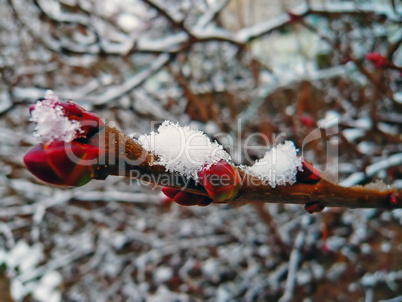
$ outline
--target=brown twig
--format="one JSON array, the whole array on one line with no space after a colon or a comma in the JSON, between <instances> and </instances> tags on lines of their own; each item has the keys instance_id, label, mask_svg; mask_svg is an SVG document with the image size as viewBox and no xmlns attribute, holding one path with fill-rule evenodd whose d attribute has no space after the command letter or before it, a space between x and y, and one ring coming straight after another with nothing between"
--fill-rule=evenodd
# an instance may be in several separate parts
<instances>
[{"instance_id":1,"label":"brown twig","mask_svg":"<svg viewBox=\"0 0 402 302\"><path fill-rule=\"evenodd\" d=\"M254 201L284 204L305 204L316 203L324 207L369 208L380 208L385 209L402 208L402 191L392 188L380 191L374 188L358 186L348 188L340 186L323 178L317 184L298 183L291 185L278 186L274 188L257 177L253 176L238 168L240 174L243 180L243 185L236 197L230 202L237 203L245 203ZM158 157L147 151L135 140L130 138L115 128L106 125L97 135L93 137L91 143L97 143L105 152L105 157L98 170L97 178L104 178L110 175L116 175L140 179L157 185L166 186L201 195L208 196L204 187L194 180L188 179L176 173L167 172L164 166L156 164Z\"/></svg>"}]
</instances>

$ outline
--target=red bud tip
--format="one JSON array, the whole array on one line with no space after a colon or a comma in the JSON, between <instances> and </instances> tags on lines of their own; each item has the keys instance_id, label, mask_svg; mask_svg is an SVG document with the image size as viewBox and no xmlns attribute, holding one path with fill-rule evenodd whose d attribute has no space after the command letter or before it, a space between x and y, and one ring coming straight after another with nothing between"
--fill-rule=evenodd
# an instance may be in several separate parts
<instances>
[{"instance_id":1,"label":"red bud tip","mask_svg":"<svg viewBox=\"0 0 402 302\"><path fill-rule=\"evenodd\" d=\"M323 211L325 208L326 207L322 204L318 202L313 202L305 204L305 209L309 214L313 214L314 213Z\"/></svg>"},{"instance_id":2,"label":"red bud tip","mask_svg":"<svg viewBox=\"0 0 402 302\"><path fill-rule=\"evenodd\" d=\"M386 58L378 53L374 52L370 53L369 53L366 55L366 59L373 63L377 68L384 68L390 65L390 63L387 58Z\"/></svg>"},{"instance_id":3,"label":"red bud tip","mask_svg":"<svg viewBox=\"0 0 402 302\"><path fill-rule=\"evenodd\" d=\"M220 161L209 168L201 170L198 175L200 182L205 188L212 199L219 202L228 201L233 199L237 194L242 184L242 180L238 171L233 166L228 163L224 161Z\"/></svg>"},{"instance_id":4,"label":"red bud tip","mask_svg":"<svg viewBox=\"0 0 402 302\"><path fill-rule=\"evenodd\" d=\"M392 193L390 196L390 204L391 208L395 208L398 204L399 200L398 202L398 196L396 194Z\"/></svg>"},{"instance_id":5,"label":"red bud tip","mask_svg":"<svg viewBox=\"0 0 402 302\"><path fill-rule=\"evenodd\" d=\"M174 198L180 191L181 190L171 188L169 187L164 187L163 186L162 191L168 198L173 199L174 199Z\"/></svg>"},{"instance_id":6,"label":"red bud tip","mask_svg":"<svg viewBox=\"0 0 402 302\"><path fill-rule=\"evenodd\" d=\"M64 186L82 186L91 180L94 176L94 172L99 159L103 155L103 151L97 147L91 145L74 142L54 141L48 144L41 144L34 147L24 156L24 162L29 171L41 180L52 184Z\"/></svg>"},{"instance_id":7,"label":"red bud tip","mask_svg":"<svg viewBox=\"0 0 402 302\"><path fill-rule=\"evenodd\" d=\"M316 126L316 122L310 115L304 114L300 116L300 121L304 126L309 127L314 127Z\"/></svg>"},{"instance_id":8,"label":"red bud tip","mask_svg":"<svg viewBox=\"0 0 402 302\"><path fill-rule=\"evenodd\" d=\"M162 192L168 197L177 203L181 205L188 206L198 205L199 206L206 206L212 203L212 199L209 198L205 196L190 193L182 191L178 189L174 189L169 187L164 187L163 189L162 187Z\"/></svg>"},{"instance_id":9,"label":"red bud tip","mask_svg":"<svg viewBox=\"0 0 402 302\"><path fill-rule=\"evenodd\" d=\"M304 159L303 158L302 165L303 171L298 171L296 177L297 182L310 184L314 184L320 181L321 180L321 176L319 170L318 170L309 162Z\"/></svg>"}]
</instances>

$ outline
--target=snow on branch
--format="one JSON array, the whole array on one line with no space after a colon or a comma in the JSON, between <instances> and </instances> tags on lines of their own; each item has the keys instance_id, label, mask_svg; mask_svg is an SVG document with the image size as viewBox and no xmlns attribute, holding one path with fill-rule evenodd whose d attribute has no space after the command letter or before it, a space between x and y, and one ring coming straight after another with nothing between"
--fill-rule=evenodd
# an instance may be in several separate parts
<instances>
[{"instance_id":1,"label":"snow on branch","mask_svg":"<svg viewBox=\"0 0 402 302\"><path fill-rule=\"evenodd\" d=\"M298 170L302 170L302 158L297 156L298 149L296 149L293 142L289 141L285 141L285 142L274 147L266 153L262 159L256 161L254 165L248 168L248 172L266 181L274 188L278 185L293 184L296 182L296 175Z\"/></svg>"},{"instance_id":2,"label":"snow on branch","mask_svg":"<svg viewBox=\"0 0 402 302\"><path fill-rule=\"evenodd\" d=\"M59 2L54 1L38 0L34 1L37 6L41 11L45 15L49 18L59 23L63 23L76 24L81 25L86 27L90 25L90 19L83 15L68 13L63 11Z\"/></svg>"},{"instance_id":3,"label":"snow on branch","mask_svg":"<svg viewBox=\"0 0 402 302\"><path fill-rule=\"evenodd\" d=\"M231 159L229 154L216 142L211 142L209 138L201 131L192 129L186 126L182 128L180 125L165 121L158 129L157 133L153 132L149 135L141 135L138 140L142 147L158 156L158 160L154 163L164 166L168 171L173 172L177 171L184 176L196 179L198 178L198 173L204 168L208 168L222 160L227 162Z\"/></svg>"},{"instance_id":4,"label":"snow on branch","mask_svg":"<svg viewBox=\"0 0 402 302\"><path fill-rule=\"evenodd\" d=\"M148 68L129 78L126 82L121 85L111 87L104 93L100 96L88 96L81 99L89 101L95 105L102 105L108 103L108 102L130 92L137 87L143 83L153 74L158 71L169 62L170 56L167 54L160 54Z\"/></svg>"},{"instance_id":5,"label":"snow on branch","mask_svg":"<svg viewBox=\"0 0 402 302\"><path fill-rule=\"evenodd\" d=\"M84 14L74 14L63 12L57 3L48 3L42 0L36 2L39 9L42 13L55 22L73 24L86 28L92 35L97 37L95 43L87 43L73 42L65 39L60 40L49 34L43 33L36 27L30 27L27 17L19 6L13 5L14 11L18 19L37 40L42 42L45 47L54 52L61 52L78 54L82 55L87 54L106 54L110 56L126 55L134 52L157 53L177 53L190 48L195 43L205 41L223 41L242 46L254 40L281 28L301 18L312 15L357 14L369 14L384 15L390 20L400 22L400 17L387 5L358 5L350 3L328 3L324 6L303 4L297 7L290 12L280 14L275 18L242 29L235 33L217 26L207 26L225 7L228 1L222 1L203 14L193 26L185 25L185 17L180 14L175 14L165 7L151 0L143 1L169 22L171 27L175 29L175 34L170 33L169 37L150 38L146 35L137 36L124 34L104 17L97 16L98 20L114 28L114 38L105 38L99 33L105 29L98 28L98 23L92 24L91 19ZM119 35L118 42L114 40ZM85 12L83 8L79 9Z\"/></svg>"},{"instance_id":6,"label":"snow on branch","mask_svg":"<svg viewBox=\"0 0 402 302\"><path fill-rule=\"evenodd\" d=\"M385 15L389 19L396 22L401 22L401 16L400 14L401 10L399 10L399 15L394 11L392 10L391 6L383 4L362 3L358 4L351 2L328 2L323 6L315 6L311 7L310 12L314 14L367 14L369 13L379 15Z\"/></svg>"},{"instance_id":7,"label":"snow on branch","mask_svg":"<svg viewBox=\"0 0 402 302\"><path fill-rule=\"evenodd\" d=\"M328 181L312 164L297 156L297 151L293 143L289 141L275 147L252 167L236 167L230 163L230 157L217 142L211 142L206 135L199 131L165 121L157 131L136 140L128 137L115 128L106 125L94 114L87 111L70 101L65 104L59 101L53 93L48 92L45 99L35 105L32 111L35 120L39 122L36 131L42 133L44 144L33 148L24 158L25 163L32 173L44 181L60 185L78 186L86 184L90 179L104 179L109 175L116 175L140 179L146 182L170 188L165 190L165 194L182 204L188 204L187 200L194 200L190 203L205 205L213 201L224 202L245 202L254 201L280 203L305 204L306 210L311 213L333 206L355 208L380 208L389 209L402 207L402 194L394 187L376 183L371 185L346 188ZM52 129L43 119L49 118L57 122ZM77 131L74 121L78 121L82 126L82 131ZM399 163L399 156L386 163ZM70 127L77 132L72 136ZM51 98L55 103L47 104ZM67 122L62 118L67 116ZM86 125L90 120L91 126ZM58 113L63 110L63 114Z\"/></svg>"},{"instance_id":8,"label":"snow on branch","mask_svg":"<svg viewBox=\"0 0 402 302\"><path fill-rule=\"evenodd\" d=\"M198 27L203 28L213 21L222 10L230 1L228 0L222 0L211 9L206 12L197 22L195 26L196 28Z\"/></svg>"}]
</instances>

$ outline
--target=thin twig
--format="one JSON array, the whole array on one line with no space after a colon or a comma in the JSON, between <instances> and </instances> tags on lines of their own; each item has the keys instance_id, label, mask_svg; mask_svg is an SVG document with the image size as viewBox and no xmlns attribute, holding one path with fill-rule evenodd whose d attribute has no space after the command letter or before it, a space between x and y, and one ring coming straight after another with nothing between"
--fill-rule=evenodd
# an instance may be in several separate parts
<instances>
[{"instance_id":1,"label":"thin twig","mask_svg":"<svg viewBox=\"0 0 402 302\"><path fill-rule=\"evenodd\" d=\"M311 216L305 216L302 222L302 227L296 238L293 250L292 250L289 261L288 272L285 288L284 294L279 301L282 302L287 302L292 299L294 290L296 283L297 272L302 255L301 250L305 243L307 227L311 220Z\"/></svg>"}]
</instances>

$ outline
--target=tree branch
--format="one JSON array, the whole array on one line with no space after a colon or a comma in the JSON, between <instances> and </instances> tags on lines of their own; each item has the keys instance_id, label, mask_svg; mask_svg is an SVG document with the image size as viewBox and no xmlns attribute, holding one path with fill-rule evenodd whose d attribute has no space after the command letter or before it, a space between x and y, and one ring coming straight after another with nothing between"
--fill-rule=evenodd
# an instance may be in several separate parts
<instances>
[{"instance_id":1,"label":"tree branch","mask_svg":"<svg viewBox=\"0 0 402 302\"><path fill-rule=\"evenodd\" d=\"M230 203L245 203L254 201L284 204L317 204L323 207L372 208L390 209L402 207L402 191L391 187L379 190L373 186L342 187L323 178L314 184L301 183L272 187L258 178L249 174L242 169L237 168L243 180L243 184L237 195ZM128 137L115 128L107 126L91 139L91 144L98 144L105 151L106 157L97 170L97 178L103 179L109 175L116 175L139 179L158 185L165 186L204 196L209 196L203 186L194 180L188 179L176 173L167 172L164 167L155 163L159 158L147 151L135 140Z\"/></svg>"}]
</instances>

